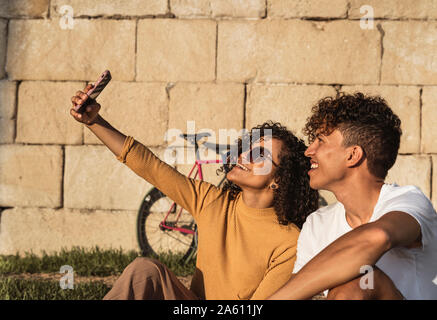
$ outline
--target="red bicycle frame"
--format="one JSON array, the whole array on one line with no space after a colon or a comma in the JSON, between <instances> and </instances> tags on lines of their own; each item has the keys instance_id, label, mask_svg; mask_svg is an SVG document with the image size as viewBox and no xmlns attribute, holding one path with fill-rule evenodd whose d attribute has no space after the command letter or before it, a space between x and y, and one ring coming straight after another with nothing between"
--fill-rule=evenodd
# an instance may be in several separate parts
<instances>
[{"instance_id":1,"label":"red bicycle frame","mask_svg":"<svg viewBox=\"0 0 437 320\"><path fill-rule=\"evenodd\" d=\"M166 220L169 215L173 210L176 205L176 204L174 201L164 218L160 223L159 226L166 229L173 230L188 234L195 234L195 231L193 230L188 229L175 226L170 226L166 224ZM222 163L222 160L196 160L188 176L190 178L195 168L197 167L197 171L192 179L196 179L197 175L199 175L199 180L203 180L202 164ZM183 208L181 206L175 220L176 224L179 219Z\"/></svg>"}]
</instances>

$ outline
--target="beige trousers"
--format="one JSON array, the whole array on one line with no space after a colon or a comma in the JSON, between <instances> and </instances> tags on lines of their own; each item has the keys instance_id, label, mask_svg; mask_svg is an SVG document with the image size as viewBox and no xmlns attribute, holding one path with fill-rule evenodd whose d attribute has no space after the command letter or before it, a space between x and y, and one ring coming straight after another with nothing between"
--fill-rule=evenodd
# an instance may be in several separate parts
<instances>
[{"instance_id":1,"label":"beige trousers","mask_svg":"<svg viewBox=\"0 0 437 320\"><path fill-rule=\"evenodd\" d=\"M127 266L110 291L105 295L104 300L199 300L193 292L186 288L168 268L157 260L143 257L139 257Z\"/></svg>"}]
</instances>

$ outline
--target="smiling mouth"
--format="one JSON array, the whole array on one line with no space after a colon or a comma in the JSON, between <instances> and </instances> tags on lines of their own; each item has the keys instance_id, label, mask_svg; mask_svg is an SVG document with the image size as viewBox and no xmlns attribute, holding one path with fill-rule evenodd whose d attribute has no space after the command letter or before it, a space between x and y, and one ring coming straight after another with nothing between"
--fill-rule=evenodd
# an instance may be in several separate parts
<instances>
[{"instance_id":1,"label":"smiling mouth","mask_svg":"<svg viewBox=\"0 0 437 320\"><path fill-rule=\"evenodd\" d=\"M236 167L241 169L245 171L251 171L249 169L242 165L238 163L237 162Z\"/></svg>"},{"instance_id":2,"label":"smiling mouth","mask_svg":"<svg viewBox=\"0 0 437 320\"><path fill-rule=\"evenodd\" d=\"M316 163L312 163L311 165L311 169L317 169L319 165Z\"/></svg>"}]
</instances>

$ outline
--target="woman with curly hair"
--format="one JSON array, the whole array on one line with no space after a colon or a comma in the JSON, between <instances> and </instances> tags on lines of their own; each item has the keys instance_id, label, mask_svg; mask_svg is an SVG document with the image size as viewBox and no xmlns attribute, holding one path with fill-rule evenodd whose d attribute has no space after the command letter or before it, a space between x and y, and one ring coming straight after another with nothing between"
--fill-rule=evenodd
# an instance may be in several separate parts
<instances>
[{"instance_id":1,"label":"woman with curly hair","mask_svg":"<svg viewBox=\"0 0 437 320\"><path fill-rule=\"evenodd\" d=\"M267 123L259 126L259 139L253 139L254 129L249 136L252 143L247 150L242 150L246 143L242 143L234 163L226 164L227 184L222 190L207 182L188 178L156 157L149 149L131 137L127 137L108 124L98 113L100 106L93 100L83 114L76 113L73 107L70 112L74 119L86 125L114 154L118 159L193 215L198 227L198 247L196 269L190 289L186 288L169 269L158 261L143 257L138 258L128 265L104 299L264 299L284 285L291 275L296 256L296 248L300 227L308 214L317 209L318 193L310 188L307 173L311 164L304 156L305 144L279 124ZM74 106L88 100L86 92L92 88L91 84L71 98Z\"/></svg>"},{"instance_id":2,"label":"woman with curly hair","mask_svg":"<svg viewBox=\"0 0 437 320\"><path fill-rule=\"evenodd\" d=\"M262 141L270 138L275 143L279 143L281 147L279 155L280 165L276 167L273 178L276 183L271 185L273 192L273 205L277 218L278 224L287 225L292 223L301 228L308 214L314 211L318 208L319 194L309 187L309 176L303 173L308 172L310 168L310 164L304 154L306 147L303 141L299 139L284 126L279 123L268 121L251 129L251 131L238 140L239 151L239 155L243 153L243 145L249 146L251 140L259 140L252 146L254 147ZM242 190L239 185L247 183L248 178L243 176L240 182L234 173L239 171L231 170L236 166L232 162L223 166L222 171L229 172L223 190L230 190L230 197L236 197Z\"/></svg>"}]
</instances>

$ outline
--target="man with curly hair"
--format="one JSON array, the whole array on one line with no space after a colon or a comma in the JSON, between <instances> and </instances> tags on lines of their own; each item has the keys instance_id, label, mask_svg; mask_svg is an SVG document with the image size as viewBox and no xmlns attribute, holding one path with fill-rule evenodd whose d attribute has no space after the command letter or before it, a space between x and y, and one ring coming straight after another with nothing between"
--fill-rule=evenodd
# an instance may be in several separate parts
<instances>
[{"instance_id":1,"label":"man with curly hair","mask_svg":"<svg viewBox=\"0 0 437 320\"><path fill-rule=\"evenodd\" d=\"M312 188L328 190L334 193L339 202L319 209L310 215L303 226L298 242L297 257L292 277L288 283L269 299L308 299L323 291L329 299L437 299L437 214L428 198L416 186L402 186L384 183L388 170L395 164L401 137L400 120L387 105L384 99L357 93L353 95L341 94L335 98L329 97L320 100L313 108L304 130L311 143L305 154L311 159L310 184Z\"/></svg>"},{"instance_id":2,"label":"man with curly hair","mask_svg":"<svg viewBox=\"0 0 437 320\"><path fill-rule=\"evenodd\" d=\"M251 139L248 150L243 150L244 143L240 143L236 161L230 167L226 164L227 182L223 190L207 182L188 178L159 159L145 146L132 137L124 135L114 128L99 115L100 105L92 101L85 112L79 115L72 107L70 112L74 119L84 124L113 152L117 159L168 196L194 216L198 229L198 249L196 267L190 290L185 287L168 268L158 261L143 257L138 258L128 265L104 299L264 299L284 285L291 275L296 257L296 249L299 229L309 213L318 208L318 193L309 186L308 172L310 164L304 153L307 146L279 123L266 123L253 129L259 133L259 139ZM73 106L84 103L88 98L86 92L91 89L90 85L72 97ZM265 166L271 170L262 170Z\"/></svg>"}]
</instances>

